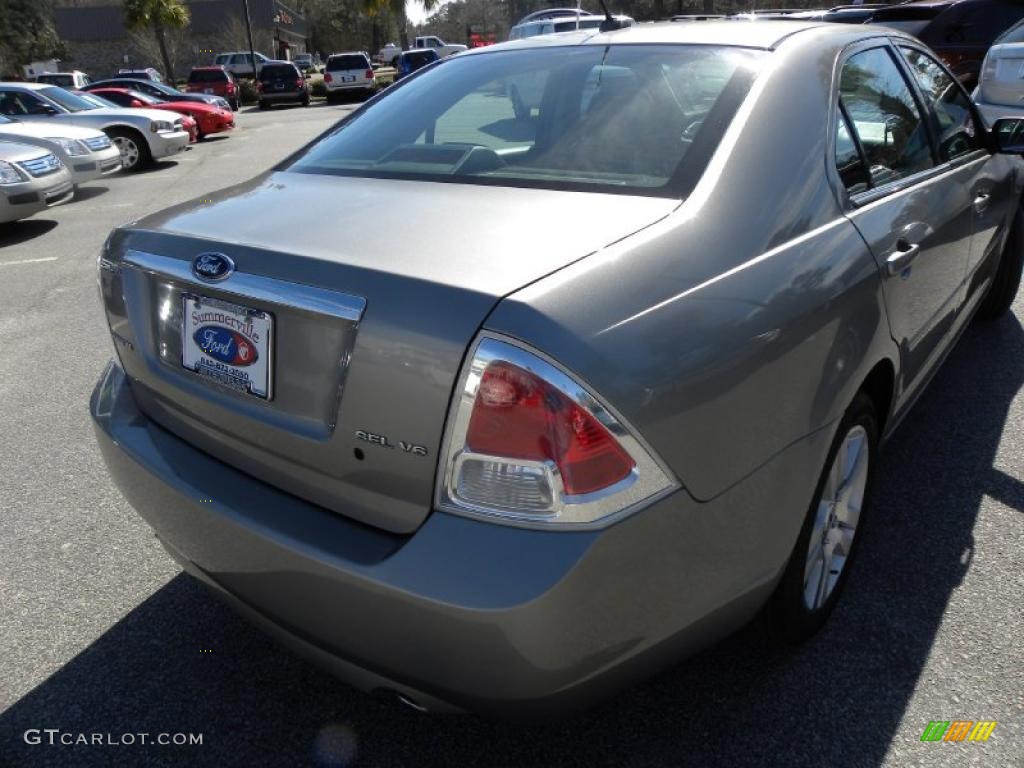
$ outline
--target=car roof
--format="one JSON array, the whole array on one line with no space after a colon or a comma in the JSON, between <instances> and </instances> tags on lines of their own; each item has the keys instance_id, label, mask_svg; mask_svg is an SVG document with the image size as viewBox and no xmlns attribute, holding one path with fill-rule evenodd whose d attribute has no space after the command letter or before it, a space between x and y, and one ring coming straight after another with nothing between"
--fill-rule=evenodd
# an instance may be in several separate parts
<instances>
[{"instance_id":1,"label":"car roof","mask_svg":"<svg viewBox=\"0 0 1024 768\"><path fill-rule=\"evenodd\" d=\"M512 49L566 45L647 44L687 44L702 45L713 44L751 48L772 49L788 37L806 30L835 30L841 34L844 26L815 20L802 21L761 19L751 20L723 19L712 19L703 21L671 21L635 24L629 27L602 33L593 29L535 36L468 51L471 56L499 48Z\"/></svg>"},{"instance_id":2,"label":"car roof","mask_svg":"<svg viewBox=\"0 0 1024 768\"><path fill-rule=\"evenodd\" d=\"M41 90L54 87L58 87L51 84L45 83L19 82L0 82L0 86L7 88L17 88L25 90Z\"/></svg>"}]
</instances>

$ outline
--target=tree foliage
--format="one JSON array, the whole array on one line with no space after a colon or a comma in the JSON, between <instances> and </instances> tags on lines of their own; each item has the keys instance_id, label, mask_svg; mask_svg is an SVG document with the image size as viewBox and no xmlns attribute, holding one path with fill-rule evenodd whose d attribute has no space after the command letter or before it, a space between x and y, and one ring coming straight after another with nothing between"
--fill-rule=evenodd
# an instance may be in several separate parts
<instances>
[{"instance_id":1,"label":"tree foliage","mask_svg":"<svg viewBox=\"0 0 1024 768\"><path fill-rule=\"evenodd\" d=\"M64 50L54 28L52 0L0 0L0 75L20 75L20 67L36 61L64 56Z\"/></svg>"},{"instance_id":2,"label":"tree foliage","mask_svg":"<svg viewBox=\"0 0 1024 768\"><path fill-rule=\"evenodd\" d=\"M167 41L167 29L184 29L190 22L189 10L181 0L123 0L124 25L130 30L139 30L150 29L156 38L163 62L164 73L172 82L174 78L174 67L169 53Z\"/></svg>"}]
</instances>

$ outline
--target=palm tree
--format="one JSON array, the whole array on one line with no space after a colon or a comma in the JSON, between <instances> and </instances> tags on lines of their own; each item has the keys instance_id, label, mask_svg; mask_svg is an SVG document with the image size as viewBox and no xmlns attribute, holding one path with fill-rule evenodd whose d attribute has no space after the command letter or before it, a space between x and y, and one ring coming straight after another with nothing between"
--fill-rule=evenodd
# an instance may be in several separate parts
<instances>
[{"instance_id":1,"label":"palm tree","mask_svg":"<svg viewBox=\"0 0 1024 768\"><path fill-rule=\"evenodd\" d=\"M124 0L124 18L126 27L133 30L152 29L158 43L166 75L172 83L174 79L174 73L167 47L166 32L168 28L182 29L188 25L190 20L189 11L180 0Z\"/></svg>"},{"instance_id":2,"label":"palm tree","mask_svg":"<svg viewBox=\"0 0 1024 768\"><path fill-rule=\"evenodd\" d=\"M365 10L372 17L385 10L390 11L394 16L399 29L400 41L403 50L409 49L409 43L407 31L406 0L363 0ZM440 0L421 0L426 12L430 12L440 4Z\"/></svg>"}]
</instances>

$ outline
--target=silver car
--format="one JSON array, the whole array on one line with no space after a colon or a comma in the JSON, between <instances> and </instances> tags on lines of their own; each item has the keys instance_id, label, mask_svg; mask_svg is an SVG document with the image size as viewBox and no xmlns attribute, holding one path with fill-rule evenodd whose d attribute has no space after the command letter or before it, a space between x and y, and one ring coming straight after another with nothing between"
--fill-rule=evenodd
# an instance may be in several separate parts
<instances>
[{"instance_id":1,"label":"silver car","mask_svg":"<svg viewBox=\"0 0 1024 768\"><path fill-rule=\"evenodd\" d=\"M46 209L67 202L75 194L71 174L56 155L49 150L28 144L0 141L0 225L26 218Z\"/></svg>"},{"instance_id":2,"label":"silver car","mask_svg":"<svg viewBox=\"0 0 1024 768\"><path fill-rule=\"evenodd\" d=\"M30 121L24 122L0 115L0 141L10 141L40 146L54 153L71 172L75 186L119 172L122 167L121 155L118 149L102 131L70 125L55 125Z\"/></svg>"},{"instance_id":3,"label":"silver car","mask_svg":"<svg viewBox=\"0 0 1024 768\"><path fill-rule=\"evenodd\" d=\"M0 114L26 121L43 122L57 126L70 124L102 130L119 149L125 171L139 171L159 159L173 156L189 148L189 134L182 126L182 117L177 113L160 110L102 107L58 86L29 83L0 83Z\"/></svg>"},{"instance_id":4,"label":"silver car","mask_svg":"<svg viewBox=\"0 0 1024 768\"><path fill-rule=\"evenodd\" d=\"M710 21L538 37L474 51L421 71L342 120L335 129L253 181L114 230L98 260L106 315L117 352L90 401L98 439L112 477L178 563L271 633L361 688L384 691L419 708L537 716L588 705L761 615L776 636L793 643L812 635L833 611L856 557L881 450L971 319L1004 315L1016 294L1024 252L1020 119L984 128L968 97L933 54L914 39L883 28L815 23ZM388 211L387 226L365 227L366 211Z\"/></svg>"}]
</instances>

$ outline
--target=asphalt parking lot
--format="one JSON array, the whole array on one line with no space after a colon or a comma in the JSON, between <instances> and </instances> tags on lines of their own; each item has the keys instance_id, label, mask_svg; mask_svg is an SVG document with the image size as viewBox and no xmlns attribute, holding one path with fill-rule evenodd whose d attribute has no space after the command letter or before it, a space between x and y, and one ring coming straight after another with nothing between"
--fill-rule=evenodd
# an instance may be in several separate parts
<instances>
[{"instance_id":1,"label":"asphalt parking lot","mask_svg":"<svg viewBox=\"0 0 1024 768\"><path fill-rule=\"evenodd\" d=\"M1024 766L1024 293L1011 318L971 328L883 455L876 511L844 600L823 633L794 652L773 647L752 627L588 713L550 725L509 725L468 717L433 717L369 697L333 680L268 640L179 571L107 478L88 423L87 399L112 349L98 303L94 262L110 228L177 202L209 195L265 169L328 127L349 108L320 106L239 114L239 129L140 175L94 181L76 201L0 231L0 648L0 766L196 765L327 766ZM27 729L57 729L74 734L202 733L201 746L26 744ZM922 743L919 738L930 720L998 720L986 743Z\"/></svg>"}]
</instances>

